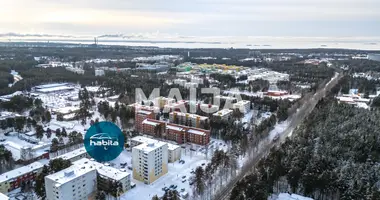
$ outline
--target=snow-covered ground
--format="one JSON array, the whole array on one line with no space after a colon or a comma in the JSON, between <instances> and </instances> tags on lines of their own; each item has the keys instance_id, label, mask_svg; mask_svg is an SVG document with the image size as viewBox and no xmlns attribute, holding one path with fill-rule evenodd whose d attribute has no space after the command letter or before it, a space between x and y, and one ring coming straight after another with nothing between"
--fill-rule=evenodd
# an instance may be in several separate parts
<instances>
[{"instance_id":1,"label":"snow-covered ground","mask_svg":"<svg viewBox=\"0 0 380 200\"><path fill-rule=\"evenodd\" d=\"M267 199L270 200L313 200L312 198L306 197L299 195L295 194L281 193L278 195L273 195Z\"/></svg>"},{"instance_id":2,"label":"snow-covered ground","mask_svg":"<svg viewBox=\"0 0 380 200\"><path fill-rule=\"evenodd\" d=\"M191 171L204 164L203 167L205 167L212 157L213 152L218 149L227 151L228 147L229 146L220 140L212 139L209 145L208 157L206 157L204 147L199 146L195 145L191 146L186 144L186 148L182 148L182 154L181 159L185 161L184 165L178 162L172 163L168 163L168 173L164 175L150 185L147 185L142 182L132 179L132 182L136 183L136 187L126 192L121 198L123 200L130 200L151 199L155 195L162 196L165 192L161 189L165 187L170 187L170 185L177 185L177 190L180 191L183 189L190 195L192 194L192 186L189 185L189 179L192 175ZM114 160L110 162L115 168L120 168L120 163L125 163L126 161L128 166L131 166L131 152L124 150L121 155ZM185 182L182 182L182 177L186 175ZM128 169L125 170L132 174L132 171ZM194 151L190 150L190 148L196 149Z\"/></svg>"}]
</instances>

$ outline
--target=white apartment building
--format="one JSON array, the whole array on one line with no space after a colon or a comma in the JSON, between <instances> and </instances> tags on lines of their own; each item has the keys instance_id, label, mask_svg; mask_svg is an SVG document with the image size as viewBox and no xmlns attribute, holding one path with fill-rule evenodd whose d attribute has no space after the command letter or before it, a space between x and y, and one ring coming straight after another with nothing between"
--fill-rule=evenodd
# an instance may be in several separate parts
<instances>
[{"instance_id":1,"label":"white apartment building","mask_svg":"<svg viewBox=\"0 0 380 200\"><path fill-rule=\"evenodd\" d=\"M172 143L167 143L168 147L168 162L171 163L175 162L181 159L182 149L179 145L171 144ZM144 143L156 143L159 141L154 139L142 136L137 136L133 138L132 137L130 141L131 143L131 147L134 147Z\"/></svg>"},{"instance_id":2,"label":"white apartment building","mask_svg":"<svg viewBox=\"0 0 380 200\"><path fill-rule=\"evenodd\" d=\"M124 192L128 191L131 187L131 174L127 172L123 169L117 169L97 162L92 159L91 159L84 158L72 163L75 164L73 165L94 167L96 170L98 175L105 181L96 183L98 184L98 188L102 188L107 189L105 188L109 187L108 183L106 180L116 181L121 183L123 188Z\"/></svg>"},{"instance_id":3,"label":"white apartment building","mask_svg":"<svg viewBox=\"0 0 380 200\"><path fill-rule=\"evenodd\" d=\"M146 184L151 184L159 178L168 172L168 145L164 142L158 141L154 143L143 143L139 145L132 148L132 155L133 177L135 179L143 182Z\"/></svg>"},{"instance_id":4,"label":"white apartment building","mask_svg":"<svg viewBox=\"0 0 380 200\"><path fill-rule=\"evenodd\" d=\"M233 109L239 109L242 113L246 113L250 111L250 101L244 100L242 100L234 104L233 105Z\"/></svg>"},{"instance_id":5,"label":"white apartment building","mask_svg":"<svg viewBox=\"0 0 380 200\"><path fill-rule=\"evenodd\" d=\"M233 111L234 110L228 109L223 109L213 114L214 117L219 117L223 120L228 120L231 115L232 115Z\"/></svg>"},{"instance_id":6,"label":"white apartment building","mask_svg":"<svg viewBox=\"0 0 380 200\"><path fill-rule=\"evenodd\" d=\"M94 166L87 166L73 165L68 168L58 172L54 174L49 175L45 177L45 182L46 198L49 200L83 200L94 199L97 188L97 172Z\"/></svg>"},{"instance_id":7,"label":"white apartment building","mask_svg":"<svg viewBox=\"0 0 380 200\"><path fill-rule=\"evenodd\" d=\"M181 159L182 150L181 150L182 148L180 146L168 143L168 161L169 163L173 163Z\"/></svg>"},{"instance_id":8,"label":"white apartment building","mask_svg":"<svg viewBox=\"0 0 380 200\"><path fill-rule=\"evenodd\" d=\"M51 175L45 177L45 186L47 198L49 200L56 200L60 199L65 200L69 199L72 200L81 200L94 199L97 188L105 188L109 187L108 180L120 182L123 188L123 193L130 189L131 185L131 174L122 169L121 170L108 166L102 164L97 162L92 159L83 158L72 163L74 164L68 168ZM98 183L97 175L101 178Z\"/></svg>"},{"instance_id":9,"label":"white apartment building","mask_svg":"<svg viewBox=\"0 0 380 200\"><path fill-rule=\"evenodd\" d=\"M104 76L105 74L104 70L98 69L96 69L95 72L95 76Z\"/></svg>"}]
</instances>

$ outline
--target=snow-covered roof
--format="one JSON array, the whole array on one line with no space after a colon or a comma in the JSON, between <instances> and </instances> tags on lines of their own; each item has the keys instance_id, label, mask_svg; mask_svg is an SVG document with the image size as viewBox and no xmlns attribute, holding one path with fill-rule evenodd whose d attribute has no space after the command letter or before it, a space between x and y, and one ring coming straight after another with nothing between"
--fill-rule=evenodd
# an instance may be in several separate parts
<instances>
[{"instance_id":1,"label":"snow-covered roof","mask_svg":"<svg viewBox=\"0 0 380 200\"><path fill-rule=\"evenodd\" d=\"M274 200L313 200L313 199L308 197L304 197L300 195L295 194L281 193L280 193L277 198L273 199Z\"/></svg>"},{"instance_id":2,"label":"snow-covered roof","mask_svg":"<svg viewBox=\"0 0 380 200\"><path fill-rule=\"evenodd\" d=\"M98 174L100 174L100 175L116 181L121 180L130 175L130 173L126 172L126 171L114 168L110 166L107 166L103 164L86 158L83 158L79 160L74 162L73 161L73 165L81 166L85 166L86 168L90 168L91 166L97 170Z\"/></svg>"},{"instance_id":3,"label":"snow-covered roof","mask_svg":"<svg viewBox=\"0 0 380 200\"><path fill-rule=\"evenodd\" d=\"M165 142L159 141L155 141L157 142L149 143L143 143L137 146L133 147L133 149L137 149L142 151L148 153L157 149L166 145L167 147L167 143Z\"/></svg>"},{"instance_id":4,"label":"snow-covered roof","mask_svg":"<svg viewBox=\"0 0 380 200\"><path fill-rule=\"evenodd\" d=\"M178 145L172 144L171 143L167 143L168 147L168 150L172 151L173 150L180 148L182 148Z\"/></svg>"},{"instance_id":5,"label":"snow-covered roof","mask_svg":"<svg viewBox=\"0 0 380 200\"><path fill-rule=\"evenodd\" d=\"M207 134L205 132L193 129L189 129L188 132L193 134L202 135L200 136L204 136Z\"/></svg>"},{"instance_id":6,"label":"snow-covered roof","mask_svg":"<svg viewBox=\"0 0 380 200\"><path fill-rule=\"evenodd\" d=\"M152 126L156 126L160 124L160 123L155 122L147 119L146 119L141 123L143 124L147 124Z\"/></svg>"},{"instance_id":7,"label":"snow-covered roof","mask_svg":"<svg viewBox=\"0 0 380 200\"><path fill-rule=\"evenodd\" d=\"M195 118L193 119L199 118L201 120L207 120L208 118L208 117L195 114L186 113L174 111L174 112L169 113L169 115L173 115L176 114L178 116L186 116L190 118Z\"/></svg>"},{"instance_id":8,"label":"snow-covered roof","mask_svg":"<svg viewBox=\"0 0 380 200\"><path fill-rule=\"evenodd\" d=\"M55 182L56 183L55 186L58 187L61 185L71 181L76 178L93 171L94 172L96 171L95 167L91 166L83 166L77 165L73 165L69 167L56 173L46 176L45 179L49 179Z\"/></svg>"},{"instance_id":9,"label":"snow-covered roof","mask_svg":"<svg viewBox=\"0 0 380 200\"><path fill-rule=\"evenodd\" d=\"M69 160L75 157L82 155L87 154L87 150L86 152L85 147L82 147L73 151L71 151L62 155L58 156L52 159L54 159L61 158L65 160Z\"/></svg>"},{"instance_id":10,"label":"snow-covered roof","mask_svg":"<svg viewBox=\"0 0 380 200\"><path fill-rule=\"evenodd\" d=\"M180 131L185 130L181 127L169 125L167 125L166 128L169 129L177 131Z\"/></svg>"},{"instance_id":11,"label":"snow-covered roof","mask_svg":"<svg viewBox=\"0 0 380 200\"><path fill-rule=\"evenodd\" d=\"M0 199L3 200L9 200L9 197L2 193L0 193Z\"/></svg>"},{"instance_id":12,"label":"snow-covered roof","mask_svg":"<svg viewBox=\"0 0 380 200\"><path fill-rule=\"evenodd\" d=\"M48 88L58 87L62 86L65 86L69 83L55 83L51 84L48 84L36 86L35 88L39 89Z\"/></svg>"},{"instance_id":13,"label":"snow-covered roof","mask_svg":"<svg viewBox=\"0 0 380 200\"><path fill-rule=\"evenodd\" d=\"M36 91L41 92L53 92L65 90L72 90L75 88L68 86L60 86L56 87L46 88L36 89Z\"/></svg>"},{"instance_id":14,"label":"snow-covered roof","mask_svg":"<svg viewBox=\"0 0 380 200\"><path fill-rule=\"evenodd\" d=\"M0 175L0 183L13 179L28 173L39 170L40 169L43 167L43 164L39 162L34 162L34 163L18 168L8 172L4 173Z\"/></svg>"},{"instance_id":15,"label":"snow-covered roof","mask_svg":"<svg viewBox=\"0 0 380 200\"><path fill-rule=\"evenodd\" d=\"M223 109L213 114L213 116L223 116L229 114L233 112L231 109Z\"/></svg>"},{"instance_id":16,"label":"snow-covered roof","mask_svg":"<svg viewBox=\"0 0 380 200\"><path fill-rule=\"evenodd\" d=\"M70 114L70 113L78 111L80 108L78 107L72 106L68 106L70 107L66 107L55 109L53 110L56 112L62 114Z\"/></svg>"},{"instance_id":17,"label":"snow-covered roof","mask_svg":"<svg viewBox=\"0 0 380 200\"><path fill-rule=\"evenodd\" d=\"M152 113L151 111L141 110L140 110L136 113L148 115Z\"/></svg>"}]
</instances>

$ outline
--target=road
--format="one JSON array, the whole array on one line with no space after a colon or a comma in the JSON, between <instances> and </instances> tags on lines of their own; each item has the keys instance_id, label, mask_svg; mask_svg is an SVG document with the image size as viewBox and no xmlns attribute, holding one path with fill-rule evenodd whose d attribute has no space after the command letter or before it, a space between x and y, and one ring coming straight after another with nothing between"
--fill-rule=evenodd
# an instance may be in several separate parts
<instances>
[{"instance_id":1,"label":"road","mask_svg":"<svg viewBox=\"0 0 380 200\"><path fill-rule=\"evenodd\" d=\"M323 87L318 90L313 96L308 97L305 102L298 110L289 120L290 122L287 128L283 132L279 133L280 136L278 140L274 141L268 139L260 142L258 150L254 152L253 158L248 161L241 169L236 177L235 177L224 187L222 191L216 194L213 198L215 200L225 200L229 199L230 193L237 182L244 178L244 176L252 172L256 168L254 167L260 159L269 154L269 151L272 147L277 146L284 142L287 137L291 135L292 131L302 122L302 119L306 118L308 114L310 114L317 104L319 100L325 97L327 91L330 91L332 87L336 85L343 76L343 74L336 73L334 77Z\"/></svg>"}]
</instances>

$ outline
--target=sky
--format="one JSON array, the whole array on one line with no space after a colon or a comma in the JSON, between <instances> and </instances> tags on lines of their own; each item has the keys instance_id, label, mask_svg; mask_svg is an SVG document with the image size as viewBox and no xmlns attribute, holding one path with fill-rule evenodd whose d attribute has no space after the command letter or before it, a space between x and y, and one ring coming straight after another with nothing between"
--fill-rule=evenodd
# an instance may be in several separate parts
<instances>
[{"instance_id":1,"label":"sky","mask_svg":"<svg viewBox=\"0 0 380 200\"><path fill-rule=\"evenodd\" d=\"M187 1L177 0L0 0L0 33L23 33L79 35L127 34L138 33L154 33L158 32L167 34L189 36L261 36L328 37L373 37L380 36L380 0L374 0L191 0Z\"/></svg>"}]
</instances>

